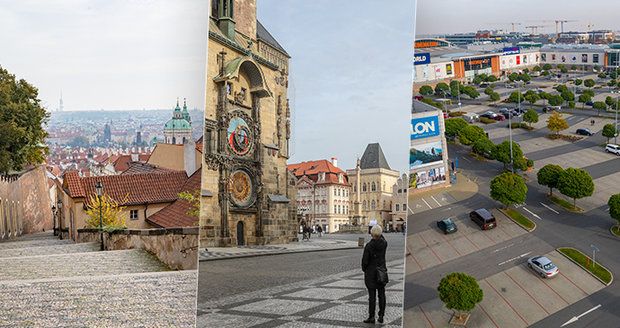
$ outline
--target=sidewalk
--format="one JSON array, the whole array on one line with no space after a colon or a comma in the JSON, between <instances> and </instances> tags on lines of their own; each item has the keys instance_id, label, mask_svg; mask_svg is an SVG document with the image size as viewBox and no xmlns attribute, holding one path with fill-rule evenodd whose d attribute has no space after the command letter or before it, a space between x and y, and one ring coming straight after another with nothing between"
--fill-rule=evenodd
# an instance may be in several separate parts
<instances>
[{"instance_id":1,"label":"sidewalk","mask_svg":"<svg viewBox=\"0 0 620 328\"><path fill-rule=\"evenodd\" d=\"M461 173L457 173L457 183L448 187L435 189L427 191L409 194L409 210L411 214L423 212L435 208L458 202L469 198L475 195L478 191L478 186L475 180L472 180Z\"/></svg>"},{"instance_id":2,"label":"sidewalk","mask_svg":"<svg viewBox=\"0 0 620 328\"><path fill-rule=\"evenodd\" d=\"M250 327L368 327L372 326L361 322L368 316L368 295L365 287L361 270L358 269L314 279L233 296L198 305L197 327L233 327L237 328ZM387 263L390 281L386 288L386 298L387 302L384 327L401 327L403 292L403 262L400 260Z\"/></svg>"},{"instance_id":3,"label":"sidewalk","mask_svg":"<svg viewBox=\"0 0 620 328\"><path fill-rule=\"evenodd\" d=\"M210 247L206 250L201 248L199 255L199 261L207 261L247 257L274 255L293 253L324 251L332 250L353 249L360 248L357 241L333 239L325 237L320 237L313 235L309 241L300 241L288 244L247 246L231 247ZM360 234L360 237L367 237L365 236Z\"/></svg>"}]
</instances>

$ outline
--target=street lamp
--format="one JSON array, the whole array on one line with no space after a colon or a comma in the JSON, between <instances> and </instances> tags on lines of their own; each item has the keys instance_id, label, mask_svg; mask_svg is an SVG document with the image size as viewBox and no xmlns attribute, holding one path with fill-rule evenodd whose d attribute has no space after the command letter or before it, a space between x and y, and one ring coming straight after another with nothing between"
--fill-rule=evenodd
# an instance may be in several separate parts
<instances>
[{"instance_id":1,"label":"street lamp","mask_svg":"<svg viewBox=\"0 0 620 328\"><path fill-rule=\"evenodd\" d=\"M102 216L102 203L103 189L103 185L101 181L97 181L95 185L96 192L98 197L99 205L99 222L100 220L99 230L101 243L100 250L103 251L104 249L103 235Z\"/></svg>"},{"instance_id":2,"label":"street lamp","mask_svg":"<svg viewBox=\"0 0 620 328\"><path fill-rule=\"evenodd\" d=\"M61 222L62 218L62 211L63 203L61 199L58 199L56 206L57 210L58 220L58 229L59 233L58 234L61 240L63 239L62 230L61 228L62 226ZM56 231L56 226L54 226L54 230Z\"/></svg>"}]
</instances>

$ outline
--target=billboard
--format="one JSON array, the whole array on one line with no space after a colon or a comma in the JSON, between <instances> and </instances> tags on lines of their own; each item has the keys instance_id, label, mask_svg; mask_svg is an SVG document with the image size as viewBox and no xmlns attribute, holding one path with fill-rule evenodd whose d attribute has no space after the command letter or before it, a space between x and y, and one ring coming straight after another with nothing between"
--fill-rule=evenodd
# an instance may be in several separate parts
<instances>
[{"instance_id":1,"label":"billboard","mask_svg":"<svg viewBox=\"0 0 620 328\"><path fill-rule=\"evenodd\" d=\"M462 62L464 62L464 70L466 71L475 70L479 70L492 67L491 58L489 57L485 57L481 58L478 58L466 59Z\"/></svg>"},{"instance_id":2,"label":"billboard","mask_svg":"<svg viewBox=\"0 0 620 328\"><path fill-rule=\"evenodd\" d=\"M410 150L410 170L416 169L425 166L433 164L437 164L443 160L443 147L441 141L433 142L412 146Z\"/></svg>"},{"instance_id":3,"label":"billboard","mask_svg":"<svg viewBox=\"0 0 620 328\"><path fill-rule=\"evenodd\" d=\"M445 183L447 179L446 174L445 167L441 167L435 168L410 173L409 187L413 189L419 189L429 187L441 183Z\"/></svg>"},{"instance_id":4,"label":"billboard","mask_svg":"<svg viewBox=\"0 0 620 328\"><path fill-rule=\"evenodd\" d=\"M520 48L518 47L504 47L503 50L504 55L519 54L520 52Z\"/></svg>"},{"instance_id":5,"label":"billboard","mask_svg":"<svg viewBox=\"0 0 620 328\"><path fill-rule=\"evenodd\" d=\"M430 64L430 53L418 53L414 55L414 65Z\"/></svg>"},{"instance_id":6,"label":"billboard","mask_svg":"<svg viewBox=\"0 0 620 328\"><path fill-rule=\"evenodd\" d=\"M411 140L426 138L440 135L439 117L436 115L432 116L417 118L413 118L411 121L412 127Z\"/></svg>"}]
</instances>

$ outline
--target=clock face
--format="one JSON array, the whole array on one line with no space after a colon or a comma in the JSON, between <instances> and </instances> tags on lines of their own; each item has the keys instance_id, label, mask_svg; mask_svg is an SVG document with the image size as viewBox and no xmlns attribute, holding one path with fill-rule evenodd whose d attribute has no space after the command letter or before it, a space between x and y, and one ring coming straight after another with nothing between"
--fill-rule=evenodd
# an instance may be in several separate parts
<instances>
[{"instance_id":1,"label":"clock face","mask_svg":"<svg viewBox=\"0 0 620 328\"><path fill-rule=\"evenodd\" d=\"M233 117L230 121L227 131L228 145L231 150L236 154L240 156L243 156L249 153L252 147L252 142L253 142L251 134L250 129L247 123L243 118L239 117Z\"/></svg>"},{"instance_id":2,"label":"clock face","mask_svg":"<svg viewBox=\"0 0 620 328\"><path fill-rule=\"evenodd\" d=\"M246 171L242 170L236 170L231 174L228 185L228 189L231 197L231 201L238 207L248 207L252 205L254 198L254 188L252 180L250 176Z\"/></svg>"}]
</instances>

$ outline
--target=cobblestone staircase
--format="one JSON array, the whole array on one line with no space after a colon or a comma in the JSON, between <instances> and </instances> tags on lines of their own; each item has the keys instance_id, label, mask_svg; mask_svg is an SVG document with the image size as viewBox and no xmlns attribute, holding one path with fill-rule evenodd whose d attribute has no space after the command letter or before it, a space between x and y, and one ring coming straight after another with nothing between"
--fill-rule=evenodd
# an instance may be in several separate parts
<instances>
[{"instance_id":1,"label":"cobblestone staircase","mask_svg":"<svg viewBox=\"0 0 620 328\"><path fill-rule=\"evenodd\" d=\"M40 233L21 237L17 240L0 243L0 327L194 327L197 280L197 271L171 271L153 256L141 250L99 251L99 243L76 244L67 240L59 240L50 233Z\"/></svg>"}]
</instances>

